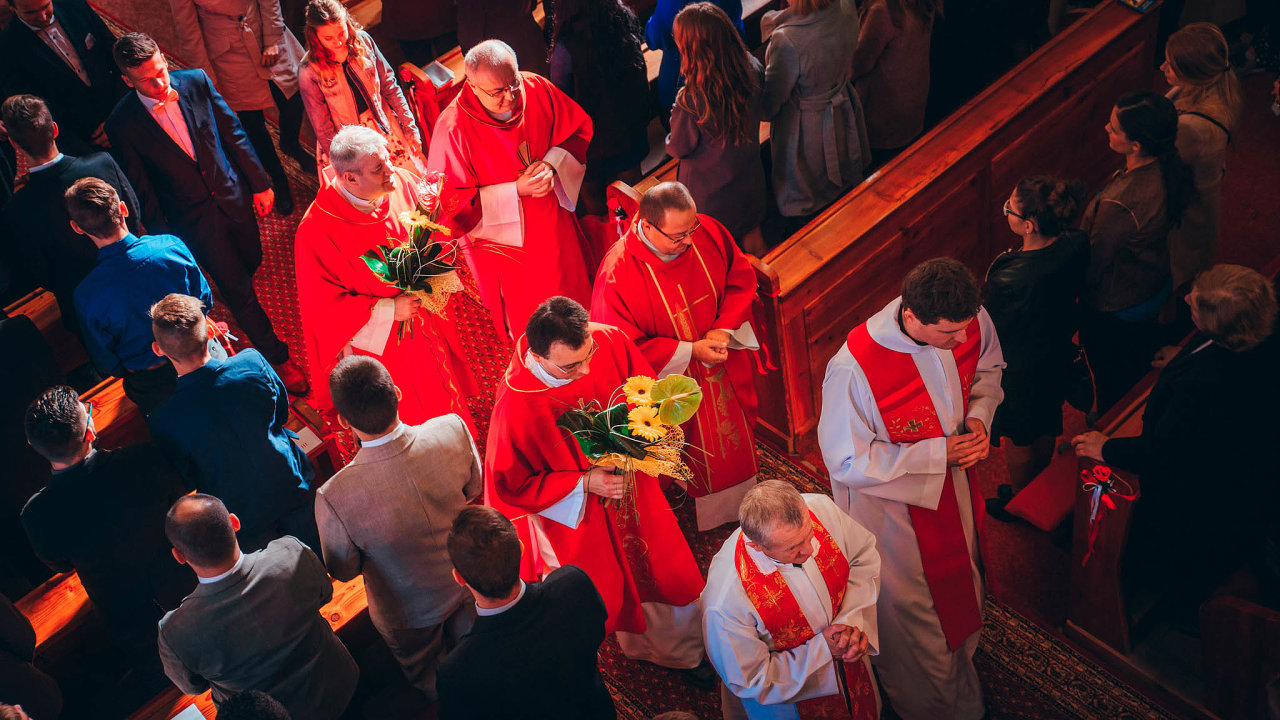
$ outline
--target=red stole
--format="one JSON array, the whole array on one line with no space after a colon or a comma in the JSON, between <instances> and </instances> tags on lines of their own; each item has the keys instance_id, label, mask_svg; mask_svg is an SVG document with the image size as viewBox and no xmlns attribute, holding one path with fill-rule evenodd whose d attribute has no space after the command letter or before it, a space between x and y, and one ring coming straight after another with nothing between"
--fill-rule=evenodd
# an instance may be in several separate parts
<instances>
[{"instance_id":1,"label":"red stole","mask_svg":"<svg viewBox=\"0 0 1280 720\"><path fill-rule=\"evenodd\" d=\"M806 643L816 635L780 571L764 574L748 554L744 539L740 533L735 550L735 566L748 598L758 613L778 652L784 652ZM837 658L833 658L844 674L844 686L848 692L848 705L841 693L796 702L797 711L802 720L835 718L872 719L878 717L871 677L862 661L844 663ZM847 586L849 571L848 561L830 534L813 513L809 511L819 548L814 557L830 596L833 616L839 612Z\"/></svg>"},{"instance_id":2,"label":"red stole","mask_svg":"<svg viewBox=\"0 0 1280 720\"><path fill-rule=\"evenodd\" d=\"M974 592L969 556L954 486L953 474L949 468L936 511L909 504L908 510L917 539L924 573L949 649L955 651L971 635L982 628L981 612ZM911 354L888 349L873 340L863 322L848 335L847 346L865 375L891 441L895 443L910 443L947 435ZM967 340L952 350L961 383L965 415L981 351L981 329L976 317L966 328ZM975 478L969 480L971 507L977 532L982 508Z\"/></svg>"}]
</instances>

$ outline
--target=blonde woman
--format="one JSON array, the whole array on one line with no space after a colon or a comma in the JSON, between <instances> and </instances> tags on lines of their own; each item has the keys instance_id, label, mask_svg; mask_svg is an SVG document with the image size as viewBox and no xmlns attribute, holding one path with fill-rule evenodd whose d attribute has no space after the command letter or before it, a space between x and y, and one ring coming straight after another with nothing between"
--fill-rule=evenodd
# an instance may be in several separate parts
<instances>
[{"instance_id":1,"label":"blonde woman","mask_svg":"<svg viewBox=\"0 0 1280 720\"><path fill-rule=\"evenodd\" d=\"M1221 208L1220 189L1224 174L1227 149L1241 115L1242 97L1239 82L1230 66L1227 41L1218 27L1209 23L1193 23L1173 34L1166 45L1166 58L1161 69L1172 88L1167 95L1178 111L1177 147L1179 156L1193 168L1198 196L1185 211L1180 225L1170 230L1168 240L1173 287L1179 289L1212 264L1216 252Z\"/></svg>"},{"instance_id":2,"label":"blonde woman","mask_svg":"<svg viewBox=\"0 0 1280 720\"><path fill-rule=\"evenodd\" d=\"M425 173L426 164L416 124L390 65L369 36L337 0L312 0L306 8L306 33L307 53L298 74L304 104L317 137L317 164L322 172L329 164L329 146L336 132L347 125L363 125L376 131L388 139L388 151L394 165L421 175Z\"/></svg>"}]
</instances>

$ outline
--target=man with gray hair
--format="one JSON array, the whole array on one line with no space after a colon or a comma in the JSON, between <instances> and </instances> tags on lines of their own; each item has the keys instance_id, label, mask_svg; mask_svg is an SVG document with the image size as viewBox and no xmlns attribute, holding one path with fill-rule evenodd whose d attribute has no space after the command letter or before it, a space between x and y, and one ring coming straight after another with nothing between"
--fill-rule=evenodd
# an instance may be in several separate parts
<instances>
[{"instance_id":1,"label":"man with gray hair","mask_svg":"<svg viewBox=\"0 0 1280 720\"><path fill-rule=\"evenodd\" d=\"M754 482L758 468L754 447L754 430L758 403L754 385L756 370L750 353L760 349L751 322L757 287L755 271L726 228L710 216L700 214L687 188L679 182L662 182L645 192L640 202L638 217L622 238L609 249L597 274L591 308L591 320L616 326L635 343L661 377L674 373L692 376L712 402L705 403L685 429L689 436L687 450L694 476L685 489L695 498L699 531L707 530L737 519L738 503Z\"/></svg>"},{"instance_id":2,"label":"man with gray hair","mask_svg":"<svg viewBox=\"0 0 1280 720\"><path fill-rule=\"evenodd\" d=\"M802 494L791 484L781 480L768 480L749 489L739 508L740 529L733 532L712 560L703 594L705 643L708 655L723 681L721 692L724 718L764 718L832 717L872 720L879 717L879 698L867 655L879 653L876 602L879 591L880 558L872 534L845 514L825 494Z\"/></svg>"},{"instance_id":3,"label":"man with gray hair","mask_svg":"<svg viewBox=\"0 0 1280 720\"><path fill-rule=\"evenodd\" d=\"M346 126L336 134L329 149L335 176L318 193L299 225L295 239L296 274L303 333L308 352L316 409L328 413L333 409L327 379L339 359L356 353L376 357L388 370L403 394L399 412L406 423L416 425L441 414L456 413L471 423L463 397L478 391L465 360L457 333L448 316L424 309L419 298L386 284L360 258L376 246L408 241L409 229L398 217L418 207L420 178L391 164L385 137L364 126Z\"/></svg>"},{"instance_id":4,"label":"man with gray hair","mask_svg":"<svg viewBox=\"0 0 1280 720\"><path fill-rule=\"evenodd\" d=\"M458 236L467 235L505 246L503 253L466 253L483 300L492 317L499 337L512 342L521 332L534 309L547 297L562 295L586 305L591 294L584 254L587 242L573 213L585 171L586 151L592 136L591 118L576 103L541 75L519 71L515 51L499 40L486 40L471 48L465 58L466 86L437 119L431 142L427 168L444 172L458 193L452 216L446 220Z\"/></svg>"}]
</instances>

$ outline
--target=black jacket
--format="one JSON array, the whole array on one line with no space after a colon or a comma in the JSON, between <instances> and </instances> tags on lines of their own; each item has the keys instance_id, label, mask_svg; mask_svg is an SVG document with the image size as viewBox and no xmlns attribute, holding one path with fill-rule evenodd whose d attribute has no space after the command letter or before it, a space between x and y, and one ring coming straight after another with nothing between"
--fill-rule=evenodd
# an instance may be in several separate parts
<instances>
[{"instance_id":1,"label":"black jacket","mask_svg":"<svg viewBox=\"0 0 1280 720\"><path fill-rule=\"evenodd\" d=\"M131 233L140 234L140 210L131 185L111 156L105 153L94 153L84 157L65 156L52 166L31 174L27 182L4 207L0 220L0 227L7 238L5 254L14 258L15 282L23 285L13 289L20 295L40 286L52 292L57 300L63 324L77 336L80 331L73 298L75 288L96 263L97 248L91 239L71 229L63 195L78 180L88 177L98 178L110 183L130 211L126 221Z\"/></svg>"},{"instance_id":2,"label":"black jacket","mask_svg":"<svg viewBox=\"0 0 1280 720\"><path fill-rule=\"evenodd\" d=\"M597 652L605 637L606 608L589 577L578 567L565 566L551 573L543 583L530 583L517 605L498 615L477 617L473 628L439 666L437 684L440 697L440 718L447 720L490 718L508 720L555 718L559 720L611 720L618 716L597 665Z\"/></svg>"},{"instance_id":3,"label":"black jacket","mask_svg":"<svg viewBox=\"0 0 1280 720\"><path fill-rule=\"evenodd\" d=\"M140 444L116 450L98 450L79 465L52 476L47 487L32 497L20 515L36 554L56 571L76 570L90 598L107 619L106 625L125 634L144 632L154 637L156 623L161 616L160 607L174 607L196 583L191 571L174 561L164 531L165 516L172 503L185 492L179 475L152 445Z\"/></svg>"},{"instance_id":4,"label":"black jacket","mask_svg":"<svg viewBox=\"0 0 1280 720\"><path fill-rule=\"evenodd\" d=\"M23 93L36 95L45 100L62 133L59 139L65 150L82 153L92 150L90 139L94 131L105 119L126 89L111 55L111 48L116 38L84 0L54 0L54 15L74 48L91 83L87 87L64 60L27 26L15 17L0 36L0 98Z\"/></svg>"}]
</instances>

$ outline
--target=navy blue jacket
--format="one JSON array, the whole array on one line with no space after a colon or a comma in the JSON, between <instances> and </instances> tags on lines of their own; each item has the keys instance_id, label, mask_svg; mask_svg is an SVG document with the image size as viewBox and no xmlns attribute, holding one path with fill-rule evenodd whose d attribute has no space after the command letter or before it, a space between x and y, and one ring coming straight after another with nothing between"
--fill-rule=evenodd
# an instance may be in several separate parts
<instances>
[{"instance_id":1,"label":"navy blue jacket","mask_svg":"<svg viewBox=\"0 0 1280 720\"><path fill-rule=\"evenodd\" d=\"M252 194L270 189L271 181L250 144L238 118L213 87L203 69L171 71L171 87L175 92L196 154L194 161L172 140L133 91L126 93L106 120L106 130L113 150L133 187L143 208L143 222L149 232L169 232L188 240L203 236L202 230L223 225L214 218L219 212L233 219L253 222Z\"/></svg>"},{"instance_id":2,"label":"navy blue jacket","mask_svg":"<svg viewBox=\"0 0 1280 720\"><path fill-rule=\"evenodd\" d=\"M194 372L178 377L175 393L153 410L148 419L153 441L166 454L191 487L217 497L242 521L241 534L252 547L256 540L275 538L278 519L306 504L314 529L313 496L308 484L315 474L310 460L293 441L294 434L283 426L289 416L289 400L284 384L259 352L248 348L223 361L212 360ZM296 532L304 542L314 542L313 538L305 538Z\"/></svg>"}]
</instances>

